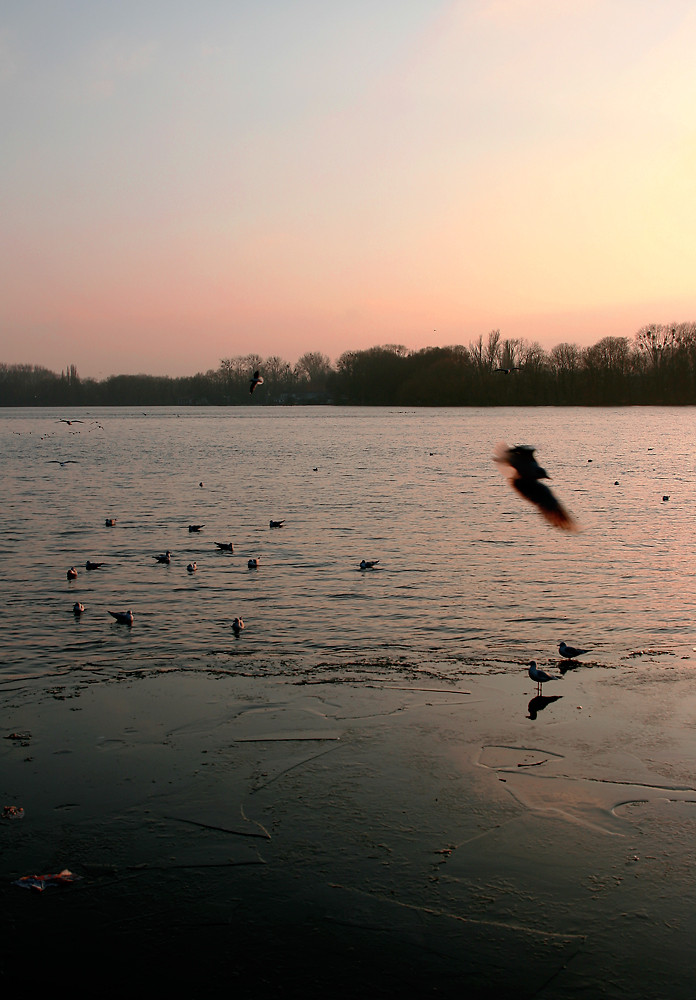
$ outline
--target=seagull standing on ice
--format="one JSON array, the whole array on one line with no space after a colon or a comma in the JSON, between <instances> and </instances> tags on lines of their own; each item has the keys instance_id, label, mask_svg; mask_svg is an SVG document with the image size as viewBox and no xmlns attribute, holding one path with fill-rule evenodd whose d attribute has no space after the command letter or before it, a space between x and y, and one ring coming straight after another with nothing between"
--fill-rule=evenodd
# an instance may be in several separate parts
<instances>
[{"instance_id":1,"label":"seagull standing on ice","mask_svg":"<svg viewBox=\"0 0 696 1000\"><path fill-rule=\"evenodd\" d=\"M561 641L559 645L559 655L567 659L574 659L590 651L591 650L567 646L565 642Z\"/></svg>"},{"instance_id":2,"label":"seagull standing on ice","mask_svg":"<svg viewBox=\"0 0 696 1000\"><path fill-rule=\"evenodd\" d=\"M539 465L534 457L535 449L529 446L521 445L509 448L501 443L493 460L499 464L508 467L512 473L509 477L510 485L522 496L535 505L543 517L554 526L566 530L578 530L574 520L546 485L540 482L541 479L549 479L547 472Z\"/></svg>"},{"instance_id":3,"label":"seagull standing on ice","mask_svg":"<svg viewBox=\"0 0 696 1000\"><path fill-rule=\"evenodd\" d=\"M563 676L558 674L550 674L544 670L537 667L536 661L530 661L528 665L528 673L530 678L537 683L537 690L540 695L543 683L556 680L563 680Z\"/></svg>"}]
</instances>

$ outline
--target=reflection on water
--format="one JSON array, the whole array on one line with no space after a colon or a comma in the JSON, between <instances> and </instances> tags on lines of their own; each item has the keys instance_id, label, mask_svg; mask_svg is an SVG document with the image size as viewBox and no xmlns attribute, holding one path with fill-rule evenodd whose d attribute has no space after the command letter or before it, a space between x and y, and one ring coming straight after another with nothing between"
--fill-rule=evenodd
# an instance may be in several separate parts
<instances>
[{"instance_id":1,"label":"reflection on water","mask_svg":"<svg viewBox=\"0 0 696 1000\"><path fill-rule=\"evenodd\" d=\"M430 661L465 672L515 669L531 657L553 665L558 641L565 635L593 648L593 663L611 664L645 646L691 649L695 606L690 536L694 489L692 413L686 409L494 409L396 410L339 408L180 409L71 411L82 424L61 422L60 413L45 409L0 411L5 490L0 516L0 573L7 606L0 623L5 678L91 664L104 669L158 662L203 663L224 657L249 669L279 671L291 664L406 662L425 669ZM583 529L576 536L555 531L510 490L491 458L499 441L534 444L540 463L553 470L553 488ZM108 615L133 609L134 627L124 627ZM362 559L379 560L379 572L360 572ZM245 621L245 631L236 637L231 624L237 615ZM105 563L96 573L85 570L86 561ZM169 550L172 561L161 565L156 556ZM69 582L65 573L74 564L79 577ZM258 558L258 570L249 573L248 559ZM74 603L85 604L84 614L73 615ZM215 544L232 542L232 553ZM282 531L268 527L283 519Z\"/></svg>"}]
</instances>

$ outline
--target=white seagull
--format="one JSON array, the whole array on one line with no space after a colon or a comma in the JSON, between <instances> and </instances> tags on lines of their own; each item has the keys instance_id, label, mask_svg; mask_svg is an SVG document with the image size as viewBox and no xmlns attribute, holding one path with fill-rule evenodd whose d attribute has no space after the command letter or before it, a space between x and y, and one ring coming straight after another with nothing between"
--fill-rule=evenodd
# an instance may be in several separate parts
<instances>
[{"instance_id":1,"label":"white seagull","mask_svg":"<svg viewBox=\"0 0 696 1000\"><path fill-rule=\"evenodd\" d=\"M132 625L134 620L134 616L132 610L126 611L117 611L119 612L108 611L109 614L118 622L123 624Z\"/></svg>"},{"instance_id":2,"label":"white seagull","mask_svg":"<svg viewBox=\"0 0 696 1000\"><path fill-rule=\"evenodd\" d=\"M528 673L530 678L537 683L537 687L538 693L541 693L542 683L557 680L563 680L563 676L559 674L550 674L544 670L537 667L536 661L530 661L528 665Z\"/></svg>"},{"instance_id":3,"label":"white seagull","mask_svg":"<svg viewBox=\"0 0 696 1000\"><path fill-rule=\"evenodd\" d=\"M561 641L559 645L559 654L566 659L573 659L590 651L587 649L578 648L567 646L565 642Z\"/></svg>"}]
</instances>

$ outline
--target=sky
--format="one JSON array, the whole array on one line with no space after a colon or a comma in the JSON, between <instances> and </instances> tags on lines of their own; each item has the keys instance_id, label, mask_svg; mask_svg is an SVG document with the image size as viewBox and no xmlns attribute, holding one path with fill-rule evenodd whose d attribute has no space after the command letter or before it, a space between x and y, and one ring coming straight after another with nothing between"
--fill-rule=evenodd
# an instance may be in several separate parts
<instances>
[{"instance_id":1,"label":"sky","mask_svg":"<svg viewBox=\"0 0 696 1000\"><path fill-rule=\"evenodd\" d=\"M82 377L104 378L117 373L190 374L218 367L220 359L253 353L295 361L308 350L336 359L345 351L397 343L411 349L469 343L492 329L548 347L567 341L589 346L605 336L631 336L646 323L696 322L696 3L686 0L167 0L2 0L0 15L0 362L35 364L59 371L74 363Z\"/></svg>"}]
</instances>

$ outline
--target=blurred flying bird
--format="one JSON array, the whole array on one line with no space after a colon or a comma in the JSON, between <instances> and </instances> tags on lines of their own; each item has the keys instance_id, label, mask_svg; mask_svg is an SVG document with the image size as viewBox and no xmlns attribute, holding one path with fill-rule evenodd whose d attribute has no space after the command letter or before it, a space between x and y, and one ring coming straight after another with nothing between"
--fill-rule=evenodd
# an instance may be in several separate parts
<instances>
[{"instance_id":1,"label":"blurred flying bird","mask_svg":"<svg viewBox=\"0 0 696 1000\"><path fill-rule=\"evenodd\" d=\"M253 393L257 385L263 384L263 378L260 374L260 370L256 370L253 375L250 381L250 394Z\"/></svg>"},{"instance_id":2,"label":"blurred flying bird","mask_svg":"<svg viewBox=\"0 0 696 1000\"><path fill-rule=\"evenodd\" d=\"M69 420L64 418L60 418L57 422L63 422L70 426L74 423L83 423L83 421L78 419Z\"/></svg>"},{"instance_id":3,"label":"blurred flying bird","mask_svg":"<svg viewBox=\"0 0 696 1000\"><path fill-rule=\"evenodd\" d=\"M529 446L521 445L509 448L501 443L494 458L497 463L510 469L512 474L508 474L510 485L522 496L536 506L543 517L553 525L565 530L578 530L574 520L546 485L540 482L541 479L549 479L547 472L539 465L534 457L535 449Z\"/></svg>"}]
</instances>

